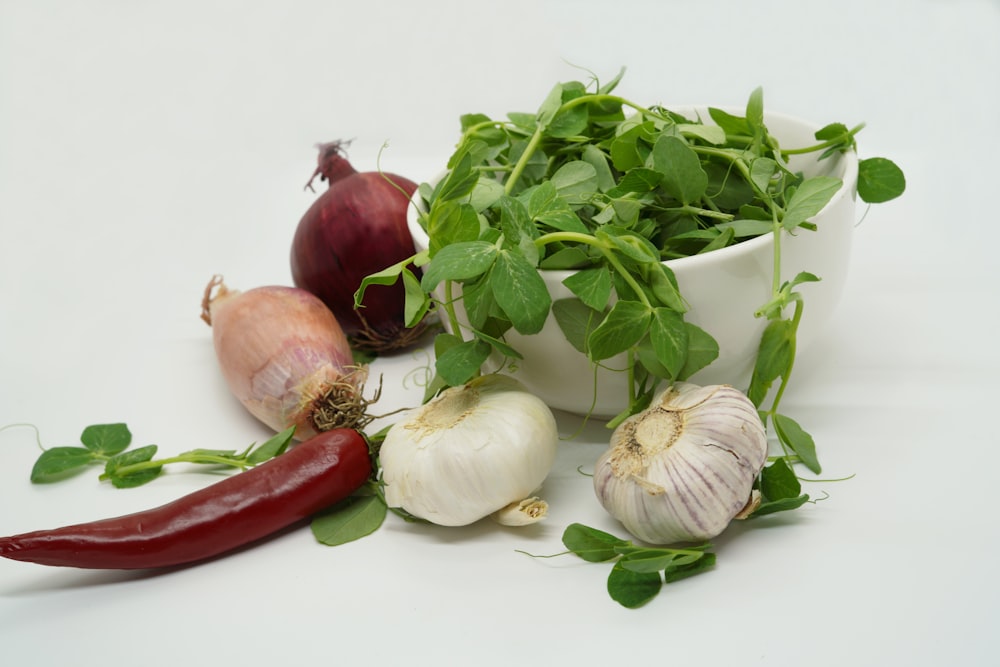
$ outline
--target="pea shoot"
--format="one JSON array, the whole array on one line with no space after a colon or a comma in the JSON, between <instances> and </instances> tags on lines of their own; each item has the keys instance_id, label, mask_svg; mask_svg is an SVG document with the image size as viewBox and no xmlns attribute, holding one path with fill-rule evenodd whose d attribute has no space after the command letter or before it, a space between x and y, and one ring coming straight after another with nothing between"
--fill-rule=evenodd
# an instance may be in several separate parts
<instances>
[{"instance_id":1,"label":"pea shoot","mask_svg":"<svg viewBox=\"0 0 1000 667\"><path fill-rule=\"evenodd\" d=\"M691 118L659 106L643 106L614 93L623 71L607 84L558 83L535 113L509 113L504 120L473 113L461 117L462 135L439 183L421 185L418 191L425 205L420 220L429 236L428 250L370 277L360 287L403 280L411 322L416 323L435 305L449 326L434 342L436 376L427 394L467 382L498 359L515 366L521 355L504 340L510 330L526 336L539 332L551 312L568 341L597 365L619 354L627 355L628 392L622 412L607 423L610 429L647 406L660 383L685 380L717 359L719 346L711 333L685 320L686 304L666 260L708 252L766 234L774 236L774 280L771 297L754 314L767 320L747 393L773 428L790 461L800 462L816 473L820 468L812 437L780 408L794 365L797 331L805 309L799 286L822 278L807 272L780 283L782 235L816 230L811 220L843 185L841 179L824 175L805 177L788 166L791 155L813 153L823 160L857 148L856 136L865 126L831 123L815 133L816 144L783 148L765 125L762 88L751 92L743 116L709 107L709 119ZM870 158L859 161L858 196L868 203L889 201L905 191L904 173L888 158ZM574 269L575 274L564 282L575 298L553 301L539 272L551 269ZM456 311L460 300L467 319L463 322Z\"/></svg>"}]
</instances>

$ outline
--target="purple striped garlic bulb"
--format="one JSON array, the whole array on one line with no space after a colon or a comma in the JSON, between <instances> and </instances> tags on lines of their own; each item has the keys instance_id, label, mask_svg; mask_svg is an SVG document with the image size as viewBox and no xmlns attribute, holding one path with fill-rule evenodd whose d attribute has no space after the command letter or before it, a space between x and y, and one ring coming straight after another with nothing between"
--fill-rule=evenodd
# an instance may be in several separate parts
<instances>
[{"instance_id":1,"label":"purple striped garlic bulb","mask_svg":"<svg viewBox=\"0 0 1000 667\"><path fill-rule=\"evenodd\" d=\"M750 501L753 485L766 460L767 444L765 428L754 405L742 392L728 385L699 386L687 383L676 383L654 398L649 408L625 420L613 432L609 448L597 461L593 479L596 494L603 507L635 537L649 544L665 544L706 540L719 535Z\"/></svg>"}]
</instances>

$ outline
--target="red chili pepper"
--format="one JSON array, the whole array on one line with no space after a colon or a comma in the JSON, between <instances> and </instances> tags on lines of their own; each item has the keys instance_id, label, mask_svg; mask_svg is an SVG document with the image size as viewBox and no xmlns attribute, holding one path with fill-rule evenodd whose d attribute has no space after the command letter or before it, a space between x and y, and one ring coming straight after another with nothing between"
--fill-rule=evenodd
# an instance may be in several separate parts
<instances>
[{"instance_id":1,"label":"red chili pepper","mask_svg":"<svg viewBox=\"0 0 1000 667\"><path fill-rule=\"evenodd\" d=\"M212 557L247 544L291 525L347 497L367 480L372 470L367 443L356 430L335 429L314 436L273 459L160 507L115 518L0 538L0 557L48 565L100 569L138 569L174 566Z\"/></svg>"}]
</instances>

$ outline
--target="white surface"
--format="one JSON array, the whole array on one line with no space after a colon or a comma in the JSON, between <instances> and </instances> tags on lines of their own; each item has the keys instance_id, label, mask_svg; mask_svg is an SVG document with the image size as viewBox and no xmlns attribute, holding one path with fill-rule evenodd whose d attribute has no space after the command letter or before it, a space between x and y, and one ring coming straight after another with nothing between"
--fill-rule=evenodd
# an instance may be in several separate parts
<instances>
[{"instance_id":1,"label":"white surface","mask_svg":"<svg viewBox=\"0 0 1000 667\"><path fill-rule=\"evenodd\" d=\"M171 452L197 447L240 447L267 435L228 395L215 366L208 329L198 318L201 291L212 273L222 272L233 287L290 282L287 255L293 228L313 197L303 191L317 141L351 137L354 165L370 170L383 143L382 167L422 180L438 172L454 143L459 113L531 110L554 82L578 77L567 61L609 77L621 64L630 68L621 91L639 99L738 105L761 83L767 107L806 118L869 123L860 138L862 155L886 154L902 164L910 185L905 199L872 209L856 235L851 277L836 321L799 366L786 406L816 436L827 478L855 475L849 481L809 484L807 491L830 497L797 513L733 530L719 541L716 571L668 587L642 611L623 610L604 594L605 567L566 558L535 561L515 552L556 553L564 526L575 520L613 530L576 468L592 462L605 436L597 426L564 445L546 490L552 517L536 531L420 528L391 519L376 535L345 547L323 548L302 529L224 559L160 575L83 572L0 561L0 640L4 665L106 664L127 656L146 665L322 663L491 664L598 664L641 660L712 665L996 665L1000 583L994 486L1000 451L993 421L997 391L995 248L1000 238L995 210L1000 6L985 0L856 0L832 2L639 2L245 3L208 0L151 3L0 0L0 421L35 423L46 445L73 444L86 424L126 420L138 440ZM0 431L0 533L10 533L148 508L211 481L207 475L176 473L140 489L120 491L98 483L95 472L55 486L32 486L26 479L37 452L30 430ZM408 375L427 360L405 355L377 366L385 372L385 410L412 402L420 392Z\"/></svg>"}]
</instances>

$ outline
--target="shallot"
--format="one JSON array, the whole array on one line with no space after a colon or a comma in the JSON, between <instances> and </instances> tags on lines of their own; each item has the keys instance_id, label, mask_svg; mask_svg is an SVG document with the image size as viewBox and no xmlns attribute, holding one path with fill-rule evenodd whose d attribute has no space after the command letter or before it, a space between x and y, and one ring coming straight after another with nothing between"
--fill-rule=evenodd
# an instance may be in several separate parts
<instances>
[{"instance_id":1,"label":"shallot","mask_svg":"<svg viewBox=\"0 0 1000 667\"><path fill-rule=\"evenodd\" d=\"M302 289L283 286L263 286L243 292L227 289L220 276L214 276L206 288L202 304L202 318L212 327L214 347L222 373L230 390L251 414L277 432L295 425L295 439L304 440L318 433L338 428L361 429L372 420L367 411L370 401L364 398L363 391L368 372L367 366L355 363L346 337L336 318L316 296Z\"/></svg>"},{"instance_id":2,"label":"shallot","mask_svg":"<svg viewBox=\"0 0 1000 667\"><path fill-rule=\"evenodd\" d=\"M404 315L405 297L403 284L374 285L368 289L360 308L356 308L354 295L365 277L411 257L415 252L406 217L410 199L417 185L406 178L389 173L356 171L344 156L344 142L336 141L320 145L318 164L313 176L329 182L329 188L317 198L301 219L294 235L291 252L291 270L294 284L317 295L336 316L352 344L358 349L382 352L409 346L421 335L424 326L407 328Z\"/></svg>"}]
</instances>

